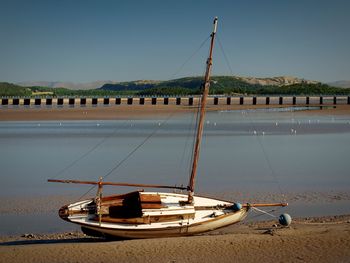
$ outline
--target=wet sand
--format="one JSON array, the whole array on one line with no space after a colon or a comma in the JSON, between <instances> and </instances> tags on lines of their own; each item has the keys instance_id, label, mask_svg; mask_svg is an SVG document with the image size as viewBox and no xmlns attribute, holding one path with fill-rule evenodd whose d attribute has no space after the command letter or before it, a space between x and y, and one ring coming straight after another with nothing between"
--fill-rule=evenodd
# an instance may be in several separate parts
<instances>
[{"instance_id":1,"label":"wet sand","mask_svg":"<svg viewBox=\"0 0 350 263\"><path fill-rule=\"evenodd\" d=\"M212 262L216 261L225 262L350 262L350 215L342 215L338 216L329 216L301 218L294 218L291 226L285 228L278 225L277 219L266 221L253 221L245 220L241 223L196 236L172 238L166 238L142 240L123 240L113 241L85 236L81 231L45 234L45 233L26 233L8 236L0 236L0 262L146 262ZM48 196L5 198L0 206L0 213L19 215L32 213L38 217L43 213L57 213L57 209L62 205L76 199L78 197L61 195ZM350 201L350 194L346 192L331 192L310 192L288 193L287 198L290 203L301 202L306 204L325 203L331 204L340 201ZM257 193L250 196L251 200L269 198L270 201L276 199L278 195ZM224 193L223 197L232 198L243 193Z\"/></svg>"},{"instance_id":2,"label":"wet sand","mask_svg":"<svg viewBox=\"0 0 350 263\"><path fill-rule=\"evenodd\" d=\"M55 107L49 108L26 108L22 107L14 108L0 108L0 121L15 121L60 120L109 120L128 119L161 118L168 117L174 114L178 114L191 112L197 109L193 106L159 105L111 105L109 106L85 107L67 107L59 108ZM350 105L337 105L335 109L334 107L329 105L320 110L296 111L295 114L303 114L303 112L315 115L350 115ZM236 105L209 105L206 109L209 111L228 110L237 110L260 109L283 107L290 107L291 105ZM294 105L297 107L303 105Z\"/></svg>"},{"instance_id":3,"label":"wet sand","mask_svg":"<svg viewBox=\"0 0 350 263\"><path fill-rule=\"evenodd\" d=\"M103 239L89 238L78 232L20 237L0 237L0 262L137 262L263 262L350 262L350 215L343 216L296 219L290 227L284 228L274 225L275 221L268 221L256 223L234 225L226 228L198 236L141 240L130 240L108 241Z\"/></svg>"}]
</instances>

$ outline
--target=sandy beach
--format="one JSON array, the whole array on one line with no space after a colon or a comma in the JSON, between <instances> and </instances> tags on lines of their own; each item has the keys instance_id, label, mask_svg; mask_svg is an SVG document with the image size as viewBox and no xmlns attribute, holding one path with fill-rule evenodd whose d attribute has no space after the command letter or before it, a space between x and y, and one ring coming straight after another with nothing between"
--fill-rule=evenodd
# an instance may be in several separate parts
<instances>
[{"instance_id":1,"label":"sandy beach","mask_svg":"<svg viewBox=\"0 0 350 263\"><path fill-rule=\"evenodd\" d=\"M189 112L193 112L197 108L193 106L159 105L112 105L108 106L88 107L65 107L59 108L55 107L49 108L25 108L21 107L15 108L4 108L0 109L0 121L21 121L54 120L106 120L156 118L158 117L162 118L171 116L173 114L179 114ZM268 105L208 105L207 110L210 111L235 110L265 109L270 108L291 107L291 105ZM350 105L338 105L335 107L329 105L321 109L307 110L308 114L319 115L350 115ZM302 114L306 111L295 111L294 114ZM296 107L303 106L301 105L296 105ZM313 108L318 106L309 106Z\"/></svg>"},{"instance_id":2,"label":"sandy beach","mask_svg":"<svg viewBox=\"0 0 350 263\"><path fill-rule=\"evenodd\" d=\"M303 218L296 218L290 227L284 228L276 225L277 221L251 222L245 222L198 236L141 240L124 240L112 241L87 237L80 232L56 233L52 234L36 233L24 235L0 236L0 262L176 262L279 262L350 262L350 215L328 216L323 217ZM171 115L185 113L193 111L194 107L167 105L120 105L103 107L45 108L0 108L0 121L90 120L166 118ZM5 198L0 206L0 214L10 213L14 214L33 213L33 203L37 209L38 216L42 213L51 212L71 198L63 195L50 199L37 197L37 200L19 198L15 200ZM348 192L340 193L331 193L305 193L289 194L288 198L289 202L322 202L331 203L340 200L346 201L350 199ZM306 114L329 116L350 116L350 105L338 105L314 110L308 110ZM267 105L242 105L218 106L210 105L207 110L243 110L263 108ZM303 115L307 111L294 111L294 116ZM281 106L271 105L268 108ZM256 198L262 200L261 195Z\"/></svg>"},{"instance_id":3,"label":"sandy beach","mask_svg":"<svg viewBox=\"0 0 350 263\"><path fill-rule=\"evenodd\" d=\"M125 240L111 241L87 237L78 232L68 233L60 233L48 235L38 235L23 237L1 237L0 250L0 262L137 262L263 262L350 262L350 215L344 216L295 219L290 227L284 228L275 225L276 221L268 221L256 223L234 225L226 228L198 236L175 238L169 238L138 240Z\"/></svg>"}]
</instances>

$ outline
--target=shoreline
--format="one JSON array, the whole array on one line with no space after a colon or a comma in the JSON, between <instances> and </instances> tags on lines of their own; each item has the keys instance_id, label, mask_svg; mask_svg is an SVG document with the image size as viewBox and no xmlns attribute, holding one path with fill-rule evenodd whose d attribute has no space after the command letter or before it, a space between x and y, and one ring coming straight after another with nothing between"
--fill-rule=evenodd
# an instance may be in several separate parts
<instances>
[{"instance_id":1,"label":"shoreline","mask_svg":"<svg viewBox=\"0 0 350 263\"><path fill-rule=\"evenodd\" d=\"M169 117L176 114L182 114L194 112L197 108L196 106L157 105L112 105L108 106L88 107L64 107L60 108L56 107L44 108L45 107L35 108L25 108L21 107L15 108L0 108L0 121L37 121L60 120L116 120L139 119L146 119L158 117L160 118ZM207 111L223 111L246 110L267 109L276 108L307 107L304 105L208 105ZM350 105L322 105L323 109L303 110L293 111L294 114L301 115L306 112L313 115L350 115ZM320 105L308 105L308 107L320 107Z\"/></svg>"},{"instance_id":2,"label":"shoreline","mask_svg":"<svg viewBox=\"0 0 350 263\"><path fill-rule=\"evenodd\" d=\"M18 237L0 236L0 244L1 262L133 262L212 262L220 258L220 262L259 262L263 261L272 262L349 262L350 258L350 215L343 215L339 216L306 218L295 218L290 227L284 228L277 226L275 221L267 221L251 223L242 223L196 236L153 239L127 240L109 241L104 239L87 237L79 232L57 233L49 235L30 235Z\"/></svg>"}]
</instances>

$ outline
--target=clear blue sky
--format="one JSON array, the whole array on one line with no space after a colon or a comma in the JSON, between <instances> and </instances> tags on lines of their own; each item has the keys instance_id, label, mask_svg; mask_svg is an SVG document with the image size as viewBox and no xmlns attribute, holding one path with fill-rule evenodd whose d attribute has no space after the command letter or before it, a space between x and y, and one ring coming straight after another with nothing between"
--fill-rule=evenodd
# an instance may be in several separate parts
<instances>
[{"instance_id":1,"label":"clear blue sky","mask_svg":"<svg viewBox=\"0 0 350 263\"><path fill-rule=\"evenodd\" d=\"M143 79L162 80L184 76L202 75L208 47L208 42L178 74L173 75L209 35L212 28L212 21L215 16L219 17L218 36L230 63L234 75L265 77L269 76L290 75L327 82L337 80L350 79L350 0L297 0L289 1L285 0L199 1L178 0L138 1L43 0L0 0L0 81L16 82L21 81L62 81L85 82L100 80L114 80L121 81ZM214 66L213 71L215 75L232 74L218 45L214 53Z\"/></svg>"}]
</instances>

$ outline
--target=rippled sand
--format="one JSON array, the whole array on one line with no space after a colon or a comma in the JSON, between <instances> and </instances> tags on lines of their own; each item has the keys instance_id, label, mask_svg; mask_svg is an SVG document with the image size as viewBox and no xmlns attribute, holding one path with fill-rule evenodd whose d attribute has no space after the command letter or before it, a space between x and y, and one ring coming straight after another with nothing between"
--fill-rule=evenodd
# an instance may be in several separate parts
<instances>
[{"instance_id":1,"label":"rippled sand","mask_svg":"<svg viewBox=\"0 0 350 263\"><path fill-rule=\"evenodd\" d=\"M350 216L340 216L336 217L326 217L295 220L289 228L276 227L272 221L236 225L199 236L176 238L168 238L141 240L129 240L109 241L86 237L79 233L66 233L21 237L0 237L0 262L132 262L350 262Z\"/></svg>"}]
</instances>

